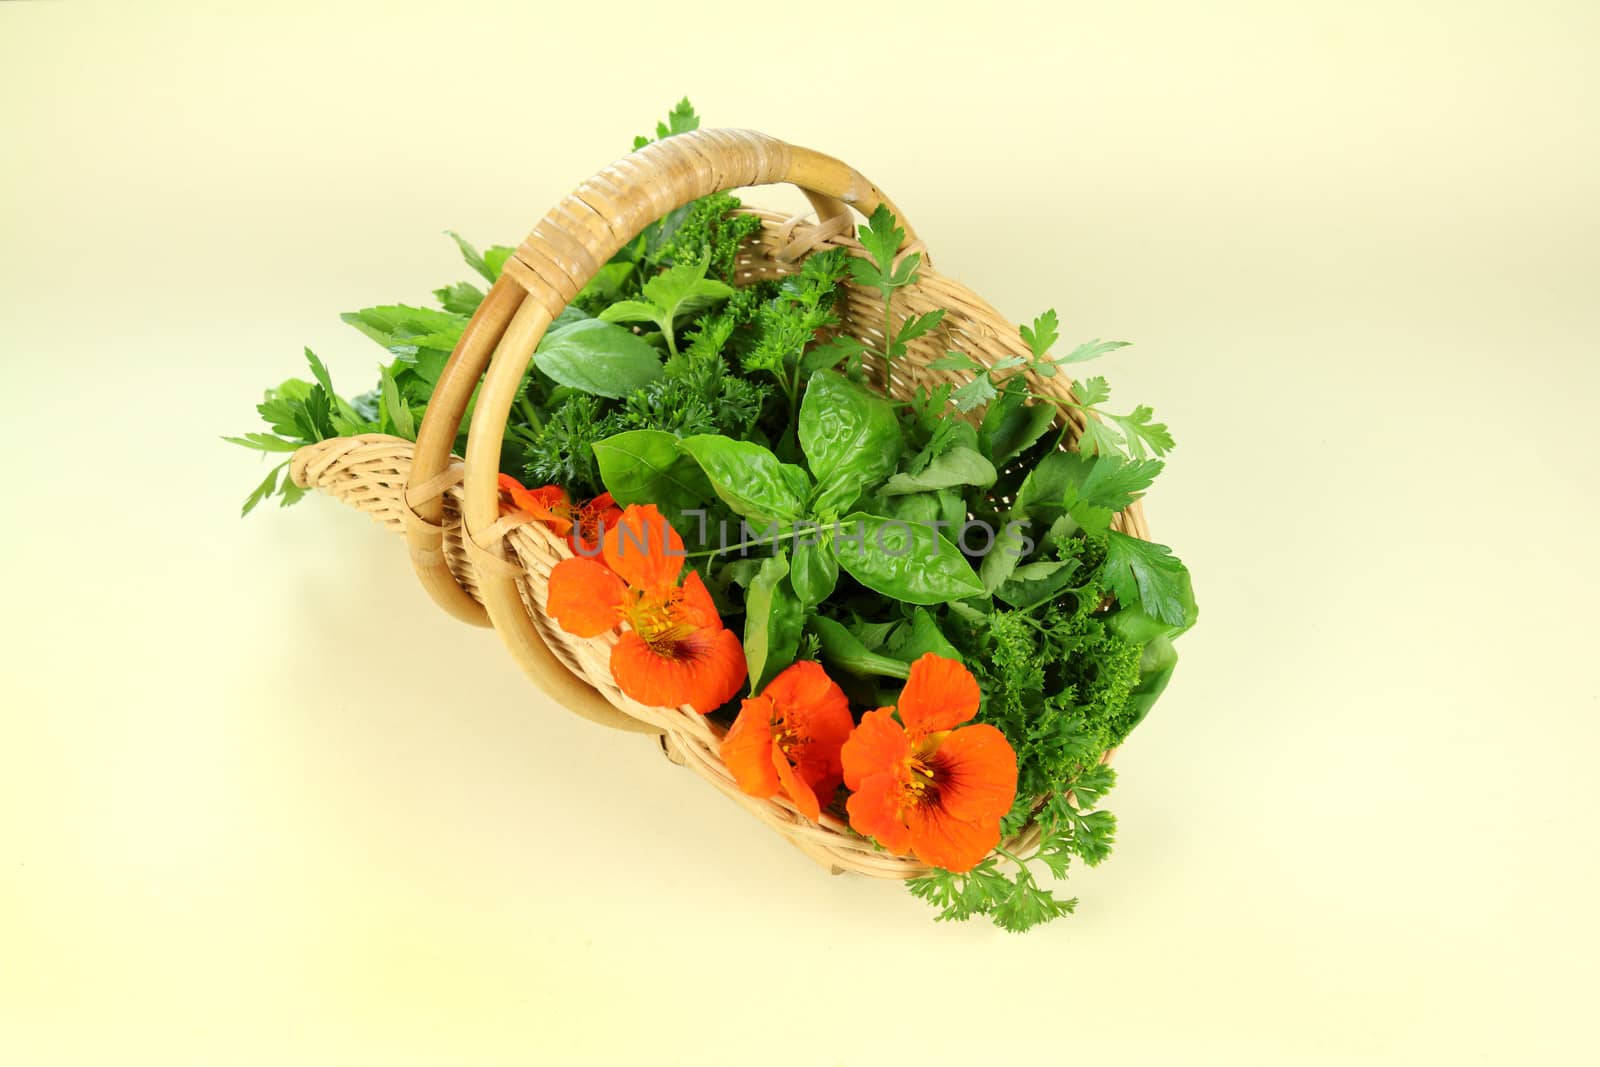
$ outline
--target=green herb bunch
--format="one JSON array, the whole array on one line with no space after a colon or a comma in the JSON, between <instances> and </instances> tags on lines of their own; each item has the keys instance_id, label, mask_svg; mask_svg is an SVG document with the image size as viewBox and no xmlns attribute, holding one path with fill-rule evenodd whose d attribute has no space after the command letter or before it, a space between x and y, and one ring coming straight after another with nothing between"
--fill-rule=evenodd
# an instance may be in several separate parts
<instances>
[{"instance_id":1,"label":"green herb bunch","mask_svg":"<svg viewBox=\"0 0 1600 1067\"><path fill-rule=\"evenodd\" d=\"M1002 824L1008 838L1035 826L1026 851L1002 849L963 874L940 870L908 884L950 921L985 915L1005 930L1021 930L1074 910L1051 886L1076 861L1092 867L1109 855L1117 824L1099 805L1116 778L1104 760L1148 714L1176 667L1174 643L1198 613L1188 571L1168 548L1121 533L1114 518L1151 488L1175 442L1147 406L1114 413L1104 377L1077 381L1066 400L1029 384L1123 348L1123 342L1091 341L1061 350L1057 315L1048 310L1017 332L1026 354L987 364L954 349L930 365L965 378L890 400L882 385L913 343L937 336L945 311L898 315L896 295L919 280L920 256L901 252L906 232L882 206L859 229L860 254L840 248L814 252L782 280L740 284L740 256L762 224L724 192L671 211L615 255L554 322L535 351L504 434L502 470L531 485L558 484L575 500L609 492L619 505L653 503L673 523L728 626L741 632L752 694L797 659L818 659L859 710L892 705L914 662L929 653L963 663L983 691L977 721L998 728L1017 755L1017 802ZM268 391L258 410L269 430L227 440L274 454L336 436L378 432L413 440L445 362L485 292L460 281L434 291L437 307L378 306L343 316L385 350L375 389L347 400L335 392L325 365L308 350L311 380L291 379ZM876 294L884 316L872 345L840 332L840 302L848 287ZM512 249L478 250L452 233L465 261L484 283L494 284ZM245 501L245 512L271 496L288 505L301 497L278 465ZM698 117L684 100L656 130L660 138L698 128ZM868 361L883 369L882 381L867 381Z\"/></svg>"}]
</instances>

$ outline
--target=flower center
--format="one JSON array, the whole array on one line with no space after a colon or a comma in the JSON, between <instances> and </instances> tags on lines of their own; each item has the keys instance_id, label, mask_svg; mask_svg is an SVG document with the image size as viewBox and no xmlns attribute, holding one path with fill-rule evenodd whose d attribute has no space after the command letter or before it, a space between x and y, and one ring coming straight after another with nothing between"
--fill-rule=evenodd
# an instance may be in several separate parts
<instances>
[{"instance_id":1,"label":"flower center","mask_svg":"<svg viewBox=\"0 0 1600 1067\"><path fill-rule=\"evenodd\" d=\"M809 738L801 734L796 726L774 714L769 721L773 742L778 748L791 762L795 762L794 751L809 742Z\"/></svg>"},{"instance_id":2,"label":"flower center","mask_svg":"<svg viewBox=\"0 0 1600 1067\"><path fill-rule=\"evenodd\" d=\"M906 780L903 784L903 791L907 802L915 804L927 803L937 798L937 788L933 768L921 759L913 757L908 762Z\"/></svg>"},{"instance_id":3,"label":"flower center","mask_svg":"<svg viewBox=\"0 0 1600 1067\"><path fill-rule=\"evenodd\" d=\"M937 750L949 731L939 731L917 739L904 765L901 782L902 806L908 807L938 803L939 791Z\"/></svg>"},{"instance_id":4,"label":"flower center","mask_svg":"<svg viewBox=\"0 0 1600 1067\"><path fill-rule=\"evenodd\" d=\"M675 657L683 640L697 628L683 619L678 609L679 594L676 589L664 596L656 596L640 593L632 604L624 608L624 614L631 627L654 653L665 656Z\"/></svg>"}]
</instances>

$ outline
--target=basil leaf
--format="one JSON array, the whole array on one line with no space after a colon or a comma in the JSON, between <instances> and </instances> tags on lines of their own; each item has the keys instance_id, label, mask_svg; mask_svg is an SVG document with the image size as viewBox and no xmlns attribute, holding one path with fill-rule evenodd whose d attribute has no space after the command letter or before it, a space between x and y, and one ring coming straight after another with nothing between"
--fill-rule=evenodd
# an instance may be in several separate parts
<instances>
[{"instance_id":1,"label":"basil leaf","mask_svg":"<svg viewBox=\"0 0 1600 1067\"><path fill-rule=\"evenodd\" d=\"M1027 403L1028 391L1020 384L1014 388L1009 383L998 400L990 404L978 429L979 439L988 457L997 467L1001 467L1039 440L1052 426L1057 409L1049 403Z\"/></svg>"},{"instance_id":2,"label":"basil leaf","mask_svg":"<svg viewBox=\"0 0 1600 1067\"><path fill-rule=\"evenodd\" d=\"M956 446L933 460L918 474L897 473L882 486L881 494L885 496L902 495L936 489L945 489L958 486L986 487L993 484L997 478L996 468L977 451L964 446Z\"/></svg>"},{"instance_id":3,"label":"basil leaf","mask_svg":"<svg viewBox=\"0 0 1600 1067\"><path fill-rule=\"evenodd\" d=\"M867 347L864 343L848 335L841 335L828 342L814 347L801 357L800 368L802 374L809 376L821 371L831 369L852 356L859 360L861 354Z\"/></svg>"},{"instance_id":4,"label":"basil leaf","mask_svg":"<svg viewBox=\"0 0 1600 1067\"><path fill-rule=\"evenodd\" d=\"M1029 526L1025 520L1016 520L1008 513L996 534L995 539L979 565L979 574L985 589L992 593L1006 583L1017 569L1023 558L1033 550L1035 543L1029 533Z\"/></svg>"},{"instance_id":5,"label":"basil leaf","mask_svg":"<svg viewBox=\"0 0 1600 1067\"><path fill-rule=\"evenodd\" d=\"M619 505L652 503L684 509L704 503L712 497L712 488L696 462L678 449L678 437L666 431L642 429L620 433L596 442L593 447L603 483Z\"/></svg>"},{"instance_id":6,"label":"basil leaf","mask_svg":"<svg viewBox=\"0 0 1600 1067\"><path fill-rule=\"evenodd\" d=\"M828 542L812 543L805 539L809 535L803 530L796 540L791 568L790 579L797 595L804 606L808 608L815 607L828 597L836 586L839 566Z\"/></svg>"},{"instance_id":7,"label":"basil leaf","mask_svg":"<svg viewBox=\"0 0 1600 1067\"><path fill-rule=\"evenodd\" d=\"M968 521L968 512L964 498L954 491L941 489L935 493L935 498L941 509L941 517L944 523L939 528L946 539L958 544L963 530Z\"/></svg>"},{"instance_id":8,"label":"basil leaf","mask_svg":"<svg viewBox=\"0 0 1600 1067\"><path fill-rule=\"evenodd\" d=\"M872 652L842 624L822 616L810 619L809 628L818 638L821 656L828 667L859 676L872 675L905 679L909 674L909 665L895 659Z\"/></svg>"},{"instance_id":9,"label":"basil leaf","mask_svg":"<svg viewBox=\"0 0 1600 1067\"><path fill-rule=\"evenodd\" d=\"M627 329L596 318L584 318L547 333L536 351L535 365L558 384L597 396L619 398L654 381L662 372L661 356L653 346Z\"/></svg>"},{"instance_id":10,"label":"basil leaf","mask_svg":"<svg viewBox=\"0 0 1600 1067\"><path fill-rule=\"evenodd\" d=\"M598 317L607 322L646 322L655 324L660 328L665 329L665 321L659 309L646 302L634 300L622 300L609 304Z\"/></svg>"},{"instance_id":11,"label":"basil leaf","mask_svg":"<svg viewBox=\"0 0 1600 1067\"><path fill-rule=\"evenodd\" d=\"M1120 732L1125 736L1145 718L1170 681L1178 660L1178 655L1170 639L1164 636L1157 636L1146 645L1141 655L1140 682L1129 692L1128 709L1120 725Z\"/></svg>"},{"instance_id":12,"label":"basil leaf","mask_svg":"<svg viewBox=\"0 0 1600 1067\"><path fill-rule=\"evenodd\" d=\"M1080 587L1088 580L1088 576L1081 574L1079 561L1075 559L1063 560L1041 560L1019 566L1009 578L993 591L995 599L1014 607L1023 607L1054 599L1066 590Z\"/></svg>"},{"instance_id":13,"label":"basil leaf","mask_svg":"<svg viewBox=\"0 0 1600 1067\"><path fill-rule=\"evenodd\" d=\"M623 287L635 269L634 264L626 261L608 262L601 267L578 295L584 297L615 302L620 295Z\"/></svg>"},{"instance_id":14,"label":"basil leaf","mask_svg":"<svg viewBox=\"0 0 1600 1067\"><path fill-rule=\"evenodd\" d=\"M841 566L862 584L882 595L910 603L929 605L981 595L985 589L958 548L929 527L857 512L842 520L834 536L834 550Z\"/></svg>"},{"instance_id":15,"label":"basil leaf","mask_svg":"<svg viewBox=\"0 0 1600 1067\"><path fill-rule=\"evenodd\" d=\"M927 526L932 526L942 519L943 510L937 493L930 491L889 497L881 501L882 508L888 517Z\"/></svg>"},{"instance_id":16,"label":"basil leaf","mask_svg":"<svg viewBox=\"0 0 1600 1067\"><path fill-rule=\"evenodd\" d=\"M864 491L876 485L894 471L905 445L893 406L883 398L832 371L820 371L810 378L798 418L798 438L817 486L814 507L816 514L831 516L851 506Z\"/></svg>"},{"instance_id":17,"label":"basil leaf","mask_svg":"<svg viewBox=\"0 0 1600 1067\"><path fill-rule=\"evenodd\" d=\"M911 623L902 627L890 645L890 655L908 664L914 662L923 655L930 652L939 656L962 662L963 658L960 653L943 635L929 611L920 607L915 610Z\"/></svg>"},{"instance_id":18,"label":"basil leaf","mask_svg":"<svg viewBox=\"0 0 1600 1067\"><path fill-rule=\"evenodd\" d=\"M776 674L794 663L805 618L802 607L788 579L789 566L784 552L780 549L777 554L764 560L749 588L746 600L746 614L744 643L751 693L759 693Z\"/></svg>"},{"instance_id":19,"label":"basil leaf","mask_svg":"<svg viewBox=\"0 0 1600 1067\"><path fill-rule=\"evenodd\" d=\"M1081 483L1087 462L1074 453L1053 450L1044 456L1019 486L1012 512L1019 517L1035 518L1043 522L1052 522L1066 511L1067 492Z\"/></svg>"},{"instance_id":20,"label":"basil leaf","mask_svg":"<svg viewBox=\"0 0 1600 1067\"><path fill-rule=\"evenodd\" d=\"M708 255L703 261L678 264L648 279L643 286L643 298L662 312L666 322L670 323L680 316L703 310L732 296L734 290L725 283L705 277L710 260Z\"/></svg>"},{"instance_id":21,"label":"basil leaf","mask_svg":"<svg viewBox=\"0 0 1600 1067\"><path fill-rule=\"evenodd\" d=\"M758 445L718 435L698 435L678 440L678 447L697 463L717 495L738 515L764 522L781 520L794 521L802 514L809 481L803 470L790 464L781 463L771 451Z\"/></svg>"}]
</instances>

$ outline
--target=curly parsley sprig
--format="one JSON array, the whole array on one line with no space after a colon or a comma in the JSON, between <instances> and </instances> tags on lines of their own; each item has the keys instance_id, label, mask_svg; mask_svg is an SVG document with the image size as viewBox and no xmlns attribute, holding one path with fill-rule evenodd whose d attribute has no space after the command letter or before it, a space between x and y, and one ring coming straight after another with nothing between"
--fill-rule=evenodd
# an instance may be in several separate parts
<instances>
[{"instance_id":1,"label":"curly parsley sprig","mask_svg":"<svg viewBox=\"0 0 1600 1067\"><path fill-rule=\"evenodd\" d=\"M1040 843L1031 851L1020 855L1004 848L962 875L939 869L906 883L911 893L940 909L935 921L963 921L986 914L996 926L1011 932L1022 932L1040 924L1074 912L1078 898L1061 898L1042 883L1030 864L1039 863L1056 879L1066 878L1074 856L1088 866L1096 866L1109 855L1117 826L1112 813L1092 809L1115 782L1115 771L1099 763L1084 770L1064 791L1051 796L1037 814L1042 833Z\"/></svg>"}]
</instances>

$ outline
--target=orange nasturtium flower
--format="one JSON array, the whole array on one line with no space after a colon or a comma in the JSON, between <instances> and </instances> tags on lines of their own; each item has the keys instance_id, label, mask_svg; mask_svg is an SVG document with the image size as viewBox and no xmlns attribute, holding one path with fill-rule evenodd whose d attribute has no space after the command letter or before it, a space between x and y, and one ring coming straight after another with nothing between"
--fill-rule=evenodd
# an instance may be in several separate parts
<instances>
[{"instance_id":1,"label":"orange nasturtium flower","mask_svg":"<svg viewBox=\"0 0 1600 1067\"><path fill-rule=\"evenodd\" d=\"M869 711L841 749L845 783L853 791L846 804L851 826L899 856L912 851L922 862L956 872L969 871L1000 842L1000 821L1014 803L1018 775L1015 753L1002 733L992 725L978 724L957 728L977 714L981 692L971 673L961 663L928 652L913 664L898 703L898 722L891 707Z\"/></svg>"},{"instance_id":2,"label":"orange nasturtium flower","mask_svg":"<svg viewBox=\"0 0 1600 1067\"><path fill-rule=\"evenodd\" d=\"M580 556L560 561L550 572L546 610L565 631L583 637L599 636L626 621L629 627L612 650L609 666L621 691L645 705L669 707L687 704L702 714L715 710L737 693L746 678L746 661L737 635L726 629L699 574L692 569L681 586L677 583L686 559L682 540L654 505L631 505L605 530L600 549L604 562Z\"/></svg>"},{"instance_id":3,"label":"orange nasturtium flower","mask_svg":"<svg viewBox=\"0 0 1600 1067\"><path fill-rule=\"evenodd\" d=\"M598 551L601 537L605 530L614 528L620 521L624 511L616 503L610 491L603 493L577 508L572 537L575 547L591 556Z\"/></svg>"},{"instance_id":4,"label":"orange nasturtium flower","mask_svg":"<svg viewBox=\"0 0 1600 1067\"><path fill-rule=\"evenodd\" d=\"M516 508L537 518L559 535L568 535L574 549L591 556L597 554L601 531L616 525L622 513L610 493L606 492L582 505L573 503L562 488L550 484L530 491L513 477L502 473L498 481L500 490L509 494Z\"/></svg>"},{"instance_id":5,"label":"orange nasturtium flower","mask_svg":"<svg viewBox=\"0 0 1600 1067\"><path fill-rule=\"evenodd\" d=\"M751 796L769 797L782 793L809 819L818 821L822 804L829 802L842 780L841 747L854 726L845 694L817 662L799 661L778 674L759 695L744 699L740 714L721 743L721 755L740 789Z\"/></svg>"}]
</instances>

